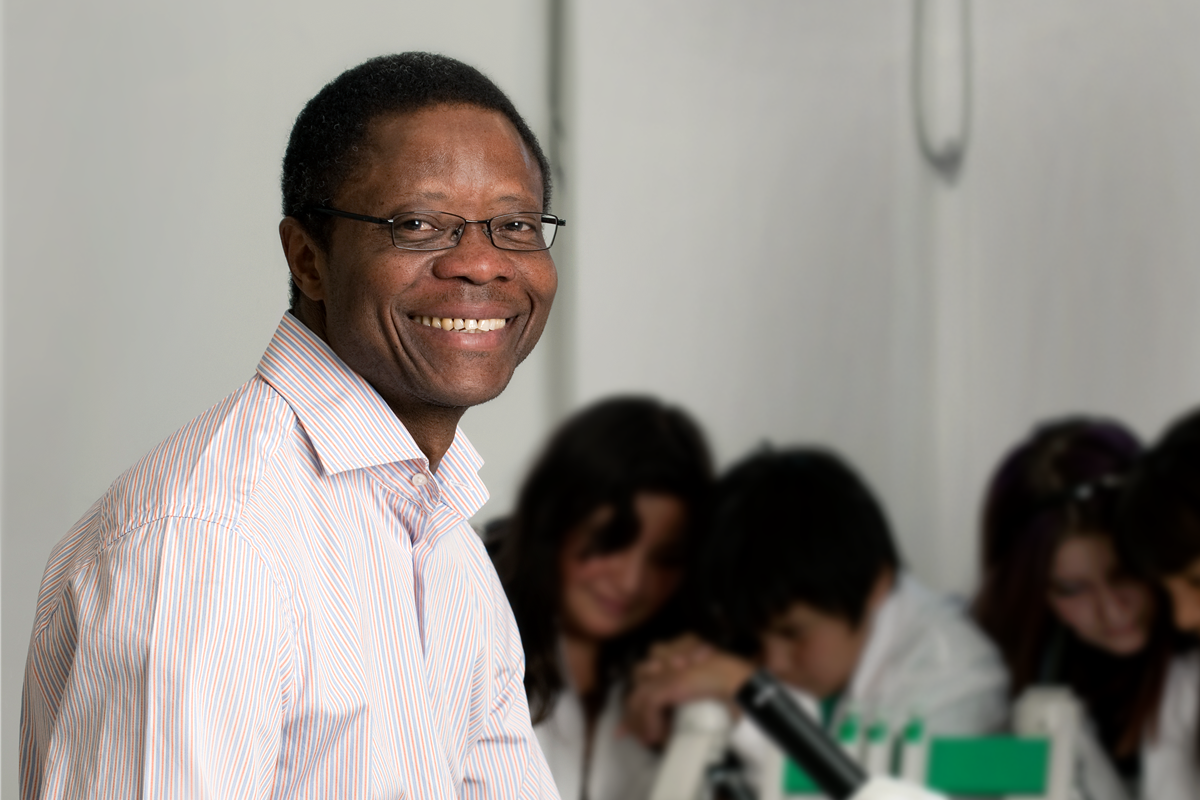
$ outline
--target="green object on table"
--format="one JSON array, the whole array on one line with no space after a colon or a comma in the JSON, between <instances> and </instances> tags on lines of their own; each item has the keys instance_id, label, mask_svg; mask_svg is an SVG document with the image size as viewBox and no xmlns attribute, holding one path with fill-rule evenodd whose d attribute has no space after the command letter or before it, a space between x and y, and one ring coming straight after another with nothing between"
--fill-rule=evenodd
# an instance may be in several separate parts
<instances>
[{"instance_id":1,"label":"green object on table","mask_svg":"<svg viewBox=\"0 0 1200 800\"><path fill-rule=\"evenodd\" d=\"M784 794L812 795L820 793L820 789L806 772L790 758L785 761L784 782Z\"/></svg>"},{"instance_id":2,"label":"green object on table","mask_svg":"<svg viewBox=\"0 0 1200 800\"><path fill-rule=\"evenodd\" d=\"M1051 749L1049 740L1044 738L1023 738L1007 736L934 738L929 741L928 762L925 784L934 790L957 796L994 797L1013 795L1041 796L1046 792L1049 774ZM785 795L819 795L820 789L806 772L791 759L786 758L783 785ZM919 737L920 730L910 727L904 732L909 741Z\"/></svg>"},{"instance_id":3,"label":"green object on table","mask_svg":"<svg viewBox=\"0 0 1200 800\"><path fill-rule=\"evenodd\" d=\"M930 744L926 786L950 795L1040 795L1045 793L1050 763L1050 744L1047 739L995 736L967 738L932 738Z\"/></svg>"},{"instance_id":4,"label":"green object on table","mask_svg":"<svg viewBox=\"0 0 1200 800\"><path fill-rule=\"evenodd\" d=\"M848 714L841 722L838 727L837 738L838 742L844 745L854 742L857 739L859 730L859 721L857 715L853 714Z\"/></svg>"}]
</instances>

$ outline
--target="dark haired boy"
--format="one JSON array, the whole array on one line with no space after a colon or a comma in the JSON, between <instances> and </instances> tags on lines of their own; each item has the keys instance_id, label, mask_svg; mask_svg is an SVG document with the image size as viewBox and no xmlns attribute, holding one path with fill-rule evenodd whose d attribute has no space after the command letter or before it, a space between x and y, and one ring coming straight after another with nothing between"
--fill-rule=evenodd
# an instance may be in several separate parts
<instances>
[{"instance_id":1,"label":"dark haired boy","mask_svg":"<svg viewBox=\"0 0 1200 800\"><path fill-rule=\"evenodd\" d=\"M929 591L904 572L882 508L859 476L836 455L817 449L797 449L756 455L734 468L718 485L704 564L696 577L697 605L706 609L697 625L704 638L689 636L658 647L639 668L626 725L647 742L661 741L666 735L666 708L701 697L730 701L748 677L761 665L819 707L823 722L830 726L852 713L865 725L881 722L895 729L918 717L932 733L974 734L998 729L1006 719L1006 674L999 653L955 605ZM734 729L733 748L747 765L753 782L763 785L762 768L772 747L750 721L742 719Z\"/></svg>"},{"instance_id":2,"label":"dark haired boy","mask_svg":"<svg viewBox=\"0 0 1200 800\"><path fill-rule=\"evenodd\" d=\"M1192 638L1200 636L1200 409L1177 420L1145 455L1129 481L1122 509L1121 544L1150 574L1157 576L1169 595L1175 627ZM1161 701L1156 736L1144 743L1142 753L1143 797L1167 800L1200 797L1200 652L1194 647L1173 660Z\"/></svg>"}]
</instances>

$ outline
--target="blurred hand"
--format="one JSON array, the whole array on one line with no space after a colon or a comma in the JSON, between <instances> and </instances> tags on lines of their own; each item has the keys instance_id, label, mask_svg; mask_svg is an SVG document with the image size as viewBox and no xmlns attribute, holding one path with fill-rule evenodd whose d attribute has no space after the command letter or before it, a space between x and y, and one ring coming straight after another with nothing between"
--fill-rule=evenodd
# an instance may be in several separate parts
<instances>
[{"instance_id":1,"label":"blurred hand","mask_svg":"<svg viewBox=\"0 0 1200 800\"><path fill-rule=\"evenodd\" d=\"M728 703L736 717L734 695L757 669L752 662L718 649L692 634L686 634L673 640L655 645L644 660L634 668L632 689L626 700L623 728L647 746L658 746L664 743L670 732L670 714L675 706L694 700L712 699Z\"/></svg>"}]
</instances>

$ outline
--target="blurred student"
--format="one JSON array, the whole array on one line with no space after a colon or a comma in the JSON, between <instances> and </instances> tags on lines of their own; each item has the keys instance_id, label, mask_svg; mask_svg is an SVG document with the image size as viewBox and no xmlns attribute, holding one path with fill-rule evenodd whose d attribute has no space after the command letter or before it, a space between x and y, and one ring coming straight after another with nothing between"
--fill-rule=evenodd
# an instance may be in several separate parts
<instances>
[{"instance_id":1,"label":"blurred student","mask_svg":"<svg viewBox=\"0 0 1200 800\"><path fill-rule=\"evenodd\" d=\"M1191 650L1177 656L1172 663L1166 680L1157 729L1143 755L1143 797L1152 800L1194 800L1200 796L1200 660L1194 641L1200 634L1200 410L1175 422L1145 456L1131 479L1122 512L1122 537L1138 561L1162 583L1170 597L1174 627L1187 634Z\"/></svg>"},{"instance_id":2,"label":"blurred student","mask_svg":"<svg viewBox=\"0 0 1200 800\"><path fill-rule=\"evenodd\" d=\"M975 618L1001 649L1010 672L1014 699L1032 684L1067 685L1087 708L1095 739L1128 788L1137 785L1142 768L1142 748L1159 715L1163 681L1171 655L1173 638L1163 608L1165 600L1150 579L1135 575L1119 554L1115 538L1122 485L1142 452L1137 438L1119 423L1102 419L1071 418L1040 425L1001 461L988 487L983 514L982 587L974 603ZM1097 794L1106 765L1083 769Z\"/></svg>"},{"instance_id":3,"label":"blurred student","mask_svg":"<svg viewBox=\"0 0 1200 800\"><path fill-rule=\"evenodd\" d=\"M627 726L649 745L665 740L669 708L701 697L729 701L760 665L816 703L825 726L836 726L846 714L857 714L864 725L882 721L894 730L918 716L931 733L976 734L1000 729L1006 718L1006 674L998 652L956 605L927 589L904 571L883 509L859 476L836 455L819 449L799 449L758 454L741 463L718 483L709 539L691 593L705 610L696 636L688 635L654 648L651 657L639 666L627 710ZM744 717L735 725L731 747L744 763L750 782L760 788L782 777L763 773L766 765L778 763L768 739Z\"/></svg>"},{"instance_id":4,"label":"blurred student","mask_svg":"<svg viewBox=\"0 0 1200 800\"><path fill-rule=\"evenodd\" d=\"M710 458L701 431L685 413L648 398L619 398L601 402L575 415L553 436L522 487L516 512L504 527L495 558L518 624L526 654L525 685L537 736L563 800L638 800L650 793L659 755L617 731L629 670L653 640L677 633L680 614L672 603L692 551L692 532L712 484Z\"/></svg>"}]
</instances>

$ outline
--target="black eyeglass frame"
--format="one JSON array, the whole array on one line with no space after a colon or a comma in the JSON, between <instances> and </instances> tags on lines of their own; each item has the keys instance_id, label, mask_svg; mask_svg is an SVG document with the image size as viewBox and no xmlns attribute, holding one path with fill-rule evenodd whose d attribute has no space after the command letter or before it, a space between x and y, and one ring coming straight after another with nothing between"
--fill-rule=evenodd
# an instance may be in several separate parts
<instances>
[{"instance_id":1,"label":"black eyeglass frame","mask_svg":"<svg viewBox=\"0 0 1200 800\"><path fill-rule=\"evenodd\" d=\"M397 243L394 225L395 217L389 219L354 213L325 206L310 206L303 210L309 213L317 213L380 225L387 225L390 230L393 246L399 249L411 252L434 252L451 249L458 246L462 238L461 233L454 243L444 247L428 248L404 247ZM482 224L486 235L495 248L511 252L543 252L549 250L557 238L556 234L547 246L542 248L517 248L503 247L497 243L492 233L491 222L495 219L529 212L511 212L483 220L470 220L451 212L423 210L419 211L407 211L402 213L418 213L441 214L453 217L462 221L464 231L467 224ZM539 214L542 223L553 223L556 227L566 227L566 220L555 215L538 212L531 212Z\"/></svg>"}]
</instances>

